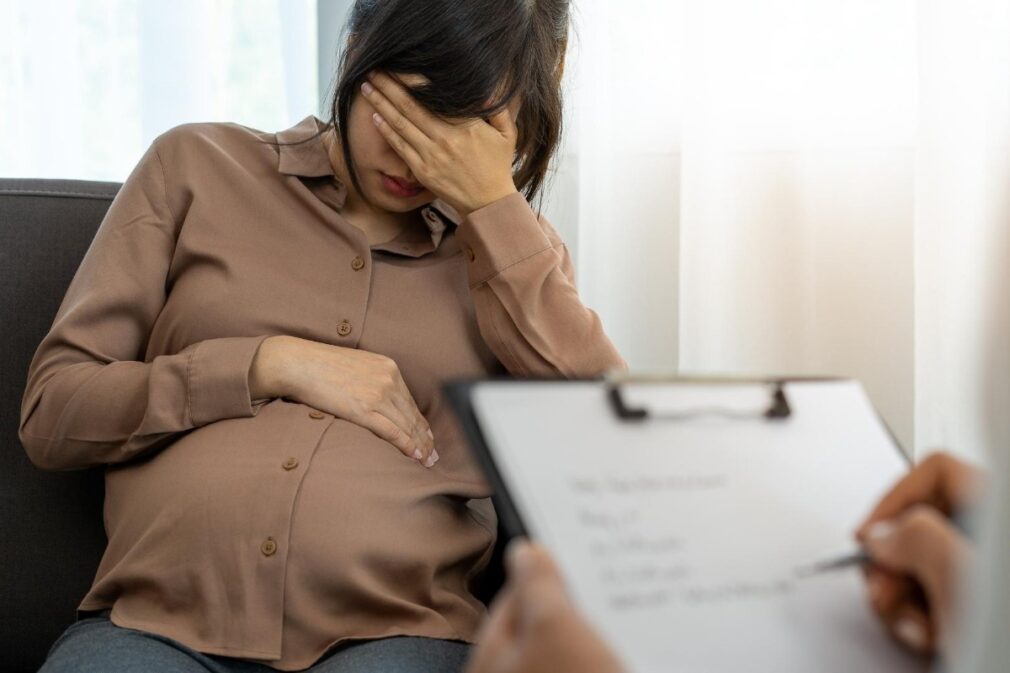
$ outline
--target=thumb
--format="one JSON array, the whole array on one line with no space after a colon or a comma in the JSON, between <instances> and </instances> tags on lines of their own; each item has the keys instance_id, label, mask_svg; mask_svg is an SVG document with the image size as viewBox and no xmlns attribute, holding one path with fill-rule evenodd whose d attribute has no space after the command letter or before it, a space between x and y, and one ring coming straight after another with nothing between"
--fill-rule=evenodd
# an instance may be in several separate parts
<instances>
[{"instance_id":1,"label":"thumb","mask_svg":"<svg viewBox=\"0 0 1010 673\"><path fill-rule=\"evenodd\" d=\"M519 629L525 631L536 628L551 619L571 609L571 604L558 568L546 550L538 545L525 541L515 541L508 546L506 562L509 574L513 581L516 605L516 613Z\"/></svg>"}]
</instances>

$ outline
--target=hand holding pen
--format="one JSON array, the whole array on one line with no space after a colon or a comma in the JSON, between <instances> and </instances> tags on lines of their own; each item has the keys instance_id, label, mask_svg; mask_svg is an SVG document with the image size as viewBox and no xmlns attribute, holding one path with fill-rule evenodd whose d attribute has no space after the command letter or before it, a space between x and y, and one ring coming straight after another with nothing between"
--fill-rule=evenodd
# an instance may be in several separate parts
<instances>
[{"instance_id":1,"label":"hand holding pen","mask_svg":"<svg viewBox=\"0 0 1010 673\"><path fill-rule=\"evenodd\" d=\"M893 637L907 647L922 654L949 654L952 629L958 618L962 589L960 582L973 554L973 545L968 532L973 526L967 514L978 509L984 478L980 470L944 452L932 455L913 469L885 495L854 534L862 549L856 553L822 562L808 568L806 575L860 565L867 580L872 607Z\"/></svg>"},{"instance_id":2,"label":"hand holding pen","mask_svg":"<svg viewBox=\"0 0 1010 673\"><path fill-rule=\"evenodd\" d=\"M855 533L873 562L864 568L873 608L895 638L914 650L925 653L949 653L953 627L957 620L963 593L961 582L973 554L973 545L965 532L972 527L967 513L977 511L982 491L983 474L980 470L946 453L932 455L917 466L886 494Z\"/></svg>"}]
</instances>

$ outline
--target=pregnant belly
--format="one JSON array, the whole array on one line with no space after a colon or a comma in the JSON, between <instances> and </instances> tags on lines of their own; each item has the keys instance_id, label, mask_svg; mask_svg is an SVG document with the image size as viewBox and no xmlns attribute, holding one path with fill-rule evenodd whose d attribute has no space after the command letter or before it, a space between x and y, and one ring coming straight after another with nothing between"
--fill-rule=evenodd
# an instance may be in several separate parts
<instances>
[{"instance_id":1,"label":"pregnant belly","mask_svg":"<svg viewBox=\"0 0 1010 673\"><path fill-rule=\"evenodd\" d=\"M345 614L402 610L406 614L466 599L466 579L480 567L494 543L496 521L483 487L474 483L470 470L452 470L453 460L428 470L367 430L339 418L310 418L308 406L276 399L260 408L255 417L223 420L195 430L148 459L106 471L106 525L110 541L105 560L111 568L119 559L129 558L133 567L153 563L178 581L202 585L204 592L225 584L242 595L242 577L254 583L256 575L245 570L265 561L262 544L270 537L276 546L274 561L285 558L285 602L306 601ZM464 447L439 447L440 454L452 456Z\"/></svg>"},{"instance_id":2,"label":"pregnant belly","mask_svg":"<svg viewBox=\"0 0 1010 673\"><path fill-rule=\"evenodd\" d=\"M466 581L494 544L495 519L487 500L472 500L471 485L462 485L449 471L424 467L372 433L351 423L336 420L324 436L298 493L293 516L288 574L292 590L325 594L328 609L341 613L368 611L412 613L426 607L443 613L443 603L461 600Z\"/></svg>"}]
</instances>

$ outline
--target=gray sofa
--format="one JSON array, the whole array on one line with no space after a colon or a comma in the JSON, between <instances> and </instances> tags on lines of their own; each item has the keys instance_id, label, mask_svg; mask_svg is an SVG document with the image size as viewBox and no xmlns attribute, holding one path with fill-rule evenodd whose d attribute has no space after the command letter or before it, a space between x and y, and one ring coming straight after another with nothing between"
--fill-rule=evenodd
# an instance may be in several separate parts
<instances>
[{"instance_id":1,"label":"gray sofa","mask_svg":"<svg viewBox=\"0 0 1010 673\"><path fill-rule=\"evenodd\" d=\"M5 352L0 360L0 530L7 545L3 556L0 594L0 670L9 673L37 672L55 638L76 619L76 607L90 586L107 542L103 526L104 471L100 468L60 472L42 471L30 463L18 439L20 404L30 360L48 330L70 282L120 184L78 181L0 179L0 334ZM473 590L487 603L502 584L501 543L489 567Z\"/></svg>"},{"instance_id":2,"label":"gray sofa","mask_svg":"<svg viewBox=\"0 0 1010 673\"><path fill-rule=\"evenodd\" d=\"M16 673L37 671L54 639L76 619L76 607L90 585L106 544L102 512L104 482L102 469L62 472L41 471L30 463L18 439L20 404L32 355L48 330L70 282L118 188L116 183L3 179L0 183L0 329L4 352L0 362L0 527L8 546L2 561L0 600L0 670Z\"/></svg>"}]
</instances>

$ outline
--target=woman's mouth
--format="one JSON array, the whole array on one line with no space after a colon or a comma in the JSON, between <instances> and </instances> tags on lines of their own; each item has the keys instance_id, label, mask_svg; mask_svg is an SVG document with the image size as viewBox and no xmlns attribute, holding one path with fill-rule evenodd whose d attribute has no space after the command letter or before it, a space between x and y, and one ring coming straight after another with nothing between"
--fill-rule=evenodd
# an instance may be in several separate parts
<instances>
[{"instance_id":1,"label":"woman's mouth","mask_svg":"<svg viewBox=\"0 0 1010 673\"><path fill-rule=\"evenodd\" d=\"M391 194L399 198L411 198L421 193L424 189L423 185L407 181L401 178L390 176L381 172L384 188Z\"/></svg>"}]
</instances>

